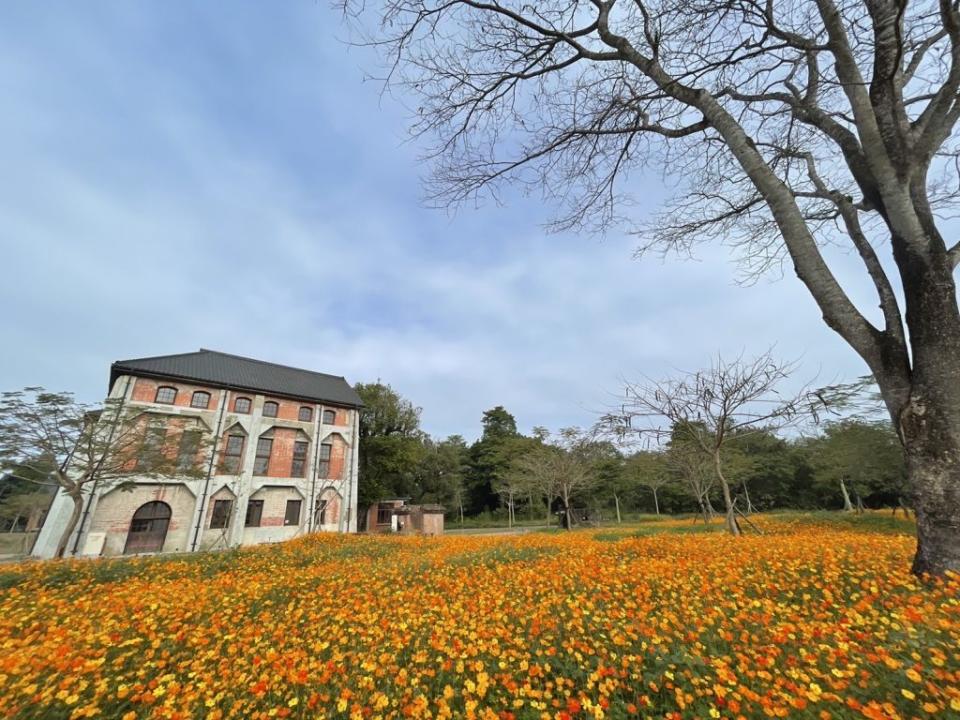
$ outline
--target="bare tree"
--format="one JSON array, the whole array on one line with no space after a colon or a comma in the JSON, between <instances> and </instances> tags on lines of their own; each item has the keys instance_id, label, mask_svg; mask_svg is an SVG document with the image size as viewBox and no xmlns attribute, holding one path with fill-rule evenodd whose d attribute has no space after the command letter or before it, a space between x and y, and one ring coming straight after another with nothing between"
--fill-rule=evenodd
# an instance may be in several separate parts
<instances>
[{"instance_id":1,"label":"bare tree","mask_svg":"<svg viewBox=\"0 0 960 720\"><path fill-rule=\"evenodd\" d=\"M603 455L603 445L597 442L592 435L574 427L561 429L554 435L542 428L538 428L538 442L515 459L511 472L518 482L537 488L548 500L548 505L556 498L561 502L565 520L563 524L567 529L573 526L572 502L575 498L593 489L599 482L596 464Z\"/></svg>"},{"instance_id":2,"label":"bare tree","mask_svg":"<svg viewBox=\"0 0 960 720\"><path fill-rule=\"evenodd\" d=\"M627 384L620 410L606 415L601 424L619 437L651 437L690 444L710 460L724 500L728 530L734 535L741 534L731 481L724 470L724 452L731 442L755 432L763 431L792 422L809 402L806 393L786 400L777 393L777 386L790 374L791 366L774 360L768 353L753 360L737 359L729 363L719 357L709 369L683 374L674 379Z\"/></svg>"},{"instance_id":3,"label":"bare tree","mask_svg":"<svg viewBox=\"0 0 960 720\"><path fill-rule=\"evenodd\" d=\"M384 51L391 85L415 97L414 133L432 141L426 154L434 168L429 195L441 205L494 197L509 183L539 190L563 208L554 226L603 228L625 219L631 198L626 189L630 172L648 164L685 180L661 217L642 227L642 250L691 252L697 242L719 238L735 250L749 276L788 261L818 305L825 322L859 354L878 381L887 408L905 448L919 527L915 572L960 571L960 317L953 274L960 257L960 242L947 243L938 225L960 198L955 127L960 115L960 10L953 0L583 0L568 1L381 0L376 31L365 37ZM842 287L822 250L830 243L855 251L876 291L880 312L864 313ZM341 4L363 32L365 2L344 0ZM889 274L877 251L888 243L896 278Z\"/></svg>"},{"instance_id":4,"label":"bare tree","mask_svg":"<svg viewBox=\"0 0 960 720\"><path fill-rule=\"evenodd\" d=\"M699 448L685 442L682 434L671 442L666 453L666 462L669 468L687 488L699 507L701 516L705 523L709 523L714 517L716 513L711 502L710 496L715 484L715 477L708 459Z\"/></svg>"},{"instance_id":5,"label":"bare tree","mask_svg":"<svg viewBox=\"0 0 960 720\"><path fill-rule=\"evenodd\" d=\"M209 443L204 434L207 429L192 418L171 418L141 411L125 409L120 400L109 400L98 410L77 402L70 393L51 393L37 387L0 394L0 467L29 482L59 487L73 502L72 513L58 543L56 557L63 557L70 538L81 517L85 499L97 488L115 487L136 477L201 475L203 458Z\"/></svg>"}]
</instances>

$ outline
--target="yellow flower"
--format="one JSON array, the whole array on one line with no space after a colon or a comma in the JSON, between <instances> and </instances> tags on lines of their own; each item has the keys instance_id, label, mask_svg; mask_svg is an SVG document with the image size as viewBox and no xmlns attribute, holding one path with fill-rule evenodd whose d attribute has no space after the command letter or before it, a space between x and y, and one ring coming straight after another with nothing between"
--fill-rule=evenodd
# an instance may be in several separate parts
<instances>
[{"instance_id":1,"label":"yellow flower","mask_svg":"<svg viewBox=\"0 0 960 720\"><path fill-rule=\"evenodd\" d=\"M916 698L915 694L911 691L905 688L900 691L904 698L909 700L913 700Z\"/></svg>"}]
</instances>

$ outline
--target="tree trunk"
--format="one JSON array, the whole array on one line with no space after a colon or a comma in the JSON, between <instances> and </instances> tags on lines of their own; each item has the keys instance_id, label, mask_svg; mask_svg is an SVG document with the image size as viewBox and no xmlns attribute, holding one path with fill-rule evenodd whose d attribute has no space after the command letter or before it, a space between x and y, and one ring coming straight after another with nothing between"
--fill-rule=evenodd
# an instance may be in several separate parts
<instances>
[{"instance_id":1,"label":"tree trunk","mask_svg":"<svg viewBox=\"0 0 960 720\"><path fill-rule=\"evenodd\" d=\"M705 524L709 523L707 507L704 501L704 497L702 495L698 497L698 502L703 520ZM694 520L694 524L696 523L697 517L695 514Z\"/></svg>"},{"instance_id":2,"label":"tree trunk","mask_svg":"<svg viewBox=\"0 0 960 720\"><path fill-rule=\"evenodd\" d=\"M845 512L853 512L854 508L850 498L850 496L845 484L844 478L841 476L840 483L840 487L842 492L844 503L844 508L843 508Z\"/></svg>"},{"instance_id":3,"label":"tree trunk","mask_svg":"<svg viewBox=\"0 0 960 720\"><path fill-rule=\"evenodd\" d=\"M908 480L912 495L911 500L917 523L917 547L912 570L917 574L943 575L947 571L960 572L960 450L955 445L952 449L937 432L928 432L924 439L906 441L905 446L907 457Z\"/></svg>"},{"instance_id":4,"label":"tree trunk","mask_svg":"<svg viewBox=\"0 0 960 720\"><path fill-rule=\"evenodd\" d=\"M615 505L616 509L616 514L617 522L619 525L622 521L621 518L620 505L618 495L614 494Z\"/></svg>"},{"instance_id":5,"label":"tree trunk","mask_svg":"<svg viewBox=\"0 0 960 720\"><path fill-rule=\"evenodd\" d=\"M460 525L463 526L464 522L464 511L462 501L459 504L459 511Z\"/></svg>"},{"instance_id":6,"label":"tree trunk","mask_svg":"<svg viewBox=\"0 0 960 720\"><path fill-rule=\"evenodd\" d=\"M714 452L713 457L715 473L721 485L725 506L727 528L731 535L736 536L740 536L742 532L736 517L736 512L729 486L722 472L721 462L719 452Z\"/></svg>"},{"instance_id":7,"label":"tree trunk","mask_svg":"<svg viewBox=\"0 0 960 720\"><path fill-rule=\"evenodd\" d=\"M657 488L652 488L656 514L659 518L660 514L659 504L658 501Z\"/></svg>"},{"instance_id":8,"label":"tree trunk","mask_svg":"<svg viewBox=\"0 0 960 720\"><path fill-rule=\"evenodd\" d=\"M754 510L749 494L747 483L744 480L743 486L746 502L747 503L746 510L746 514L753 514Z\"/></svg>"},{"instance_id":9,"label":"tree trunk","mask_svg":"<svg viewBox=\"0 0 960 720\"><path fill-rule=\"evenodd\" d=\"M572 530L572 515L569 503L569 498L568 494L566 490L563 490L563 497L565 524L565 528L568 530Z\"/></svg>"},{"instance_id":10,"label":"tree trunk","mask_svg":"<svg viewBox=\"0 0 960 720\"><path fill-rule=\"evenodd\" d=\"M77 494L69 494L74 504L71 515L63 531L56 550L55 557L62 558L66 551L71 536L81 516L83 507L83 493L78 491Z\"/></svg>"},{"instance_id":11,"label":"tree trunk","mask_svg":"<svg viewBox=\"0 0 960 720\"><path fill-rule=\"evenodd\" d=\"M913 507L917 524L917 548L912 569L917 574L943 575L947 571L960 572L960 319L954 275L954 260L948 254L928 203L925 175L917 175L910 185L910 199L918 222L916 228L904 220L910 213L888 212L894 255L903 285L912 368L898 374L895 368L875 374L905 450L909 506ZM907 398L897 393L898 384L908 384L909 392Z\"/></svg>"}]
</instances>

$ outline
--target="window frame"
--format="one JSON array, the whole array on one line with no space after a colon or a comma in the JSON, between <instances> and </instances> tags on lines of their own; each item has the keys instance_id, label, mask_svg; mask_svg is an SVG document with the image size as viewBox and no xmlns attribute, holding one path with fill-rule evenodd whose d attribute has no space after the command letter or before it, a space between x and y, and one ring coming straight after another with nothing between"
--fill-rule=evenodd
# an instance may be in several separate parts
<instances>
[{"instance_id":1,"label":"window frame","mask_svg":"<svg viewBox=\"0 0 960 720\"><path fill-rule=\"evenodd\" d=\"M211 393L201 390L197 390L192 393L190 407L196 409L208 409L210 404L211 397ZM197 397L205 397L204 405L197 405Z\"/></svg>"},{"instance_id":2,"label":"window frame","mask_svg":"<svg viewBox=\"0 0 960 720\"><path fill-rule=\"evenodd\" d=\"M262 413L261 413L263 417L275 418L278 417L279 409L279 403L275 401L265 401L263 405ZM273 412L268 414L268 407L272 408Z\"/></svg>"},{"instance_id":3,"label":"window frame","mask_svg":"<svg viewBox=\"0 0 960 720\"><path fill-rule=\"evenodd\" d=\"M174 405L178 394L178 390L176 387L165 385L157 386L154 402L157 404ZM165 391L169 391L173 393L172 399L168 400L161 400L161 394Z\"/></svg>"},{"instance_id":4,"label":"window frame","mask_svg":"<svg viewBox=\"0 0 960 720\"><path fill-rule=\"evenodd\" d=\"M336 411L328 408L323 410L323 416L322 420L325 425L336 425Z\"/></svg>"},{"instance_id":5,"label":"window frame","mask_svg":"<svg viewBox=\"0 0 960 720\"><path fill-rule=\"evenodd\" d=\"M392 505L378 504L377 518L376 525L391 525L394 512L396 508Z\"/></svg>"},{"instance_id":6,"label":"window frame","mask_svg":"<svg viewBox=\"0 0 960 720\"><path fill-rule=\"evenodd\" d=\"M303 500L300 498L289 498L286 502L284 518L284 527L298 526L301 525ZM297 509L295 522L291 522L291 509L293 503Z\"/></svg>"},{"instance_id":7,"label":"window frame","mask_svg":"<svg viewBox=\"0 0 960 720\"><path fill-rule=\"evenodd\" d=\"M329 476L333 444L331 443L321 443L318 451L317 473L318 477L327 480Z\"/></svg>"},{"instance_id":8,"label":"window frame","mask_svg":"<svg viewBox=\"0 0 960 720\"><path fill-rule=\"evenodd\" d=\"M244 527L262 527L262 516L264 501L263 499L252 499L248 500L244 523ZM251 509L256 508L255 518L255 522L252 521L251 516Z\"/></svg>"},{"instance_id":9,"label":"window frame","mask_svg":"<svg viewBox=\"0 0 960 720\"><path fill-rule=\"evenodd\" d=\"M222 474L237 475L241 474L243 463L243 457L245 446L246 436L240 433L229 433L223 451L221 459L221 468ZM240 438L239 448L236 453L230 453L230 441L234 438ZM236 468L232 469L228 467L229 463L228 459L236 457Z\"/></svg>"},{"instance_id":10,"label":"window frame","mask_svg":"<svg viewBox=\"0 0 960 720\"><path fill-rule=\"evenodd\" d=\"M295 478L302 478L306 476L306 470L308 462L309 448L309 442L302 440L294 440L291 463L291 473L290 477ZM298 456L298 450L302 451ZM299 473L298 470L298 462L299 464Z\"/></svg>"},{"instance_id":11,"label":"window frame","mask_svg":"<svg viewBox=\"0 0 960 720\"><path fill-rule=\"evenodd\" d=\"M253 476L268 476L270 461L272 454L273 438L269 438L259 437L257 443L253 472ZM266 454L262 453L262 443L268 443ZM260 465L261 461L266 461L261 471Z\"/></svg>"},{"instance_id":12,"label":"window frame","mask_svg":"<svg viewBox=\"0 0 960 720\"><path fill-rule=\"evenodd\" d=\"M234 398L233 408L233 412L239 414L250 414L252 407L252 399L248 397L244 396L238 396ZM242 401L246 402L246 409L242 410L238 409L238 404Z\"/></svg>"},{"instance_id":13,"label":"window frame","mask_svg":"<svg viewBox=\"0 0 960 720\"><path fill-rule=\"evenodd\" d=\"M146 426L143 437L136 460L135 469L149 471L152 469L150 460L155 459L159 461L159 455L162 455L167 442L168 428L165 424L160 424L155 422L151 422ZM146 456L153 456L155 453L158 457L155 458Z\"/></svg>"},{"instance_id":14,"label":"window frame","mask_svg":"<svg viewBox=\"0 0 960 720\"><path fill-rule=\"evenodd\" d=\"M303 422L312 422L313 418L313 408L308 406L301 406L298 411L298 421Z\"/></svg>"},{"instance_id":15,"label":"window frame","mask_svg":"<svg viewBox=\"0 0 960 720\"><path fill-rule=\"evenodd\" d=\"M200 448L203 437L202 431L194 428L190 428L182 431L178 442L176 465L178 471L185 472L195 468L196 464L196 458ZM192 450L189 454L185 454L185 450L191 449L189 445L192 445Z\"/></svg>"},{"instance_id":16,"label":"window frame","mask_svg":"<svg viewBox=\"0 0 960 720\"><path fill-rule=\"evenodd\" d=\"M232 512L233 500L229 498L215 499L211 513L209 529L229 529ZM225 507L226 509L222 515L223 525L213 523L219 522L218 507Z\"/></svg>"}]
</instances>

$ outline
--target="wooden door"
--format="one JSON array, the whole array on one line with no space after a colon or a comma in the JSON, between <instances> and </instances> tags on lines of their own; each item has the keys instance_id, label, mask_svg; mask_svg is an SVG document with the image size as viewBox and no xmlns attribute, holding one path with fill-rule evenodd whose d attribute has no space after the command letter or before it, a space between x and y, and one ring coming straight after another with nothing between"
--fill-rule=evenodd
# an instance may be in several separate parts
<instances>
[{"instance_id":1,"label":"wooden door","mask_svg":"<svg viewBox=\"0 0 960 720\"><path fill-rule=\"evenodd\" d=\"M124 554L155 552L162 550L171 517L171 508L165 502L153 501L142 505L133 515L124 550Z\"/></svg>"}]
</instances>

